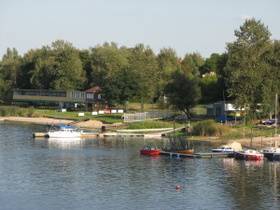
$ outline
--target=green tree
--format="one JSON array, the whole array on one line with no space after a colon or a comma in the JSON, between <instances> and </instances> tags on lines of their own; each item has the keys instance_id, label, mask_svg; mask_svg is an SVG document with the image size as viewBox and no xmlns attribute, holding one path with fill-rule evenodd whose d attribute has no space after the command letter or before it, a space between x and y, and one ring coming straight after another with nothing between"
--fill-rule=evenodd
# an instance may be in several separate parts
<instances>
[{"instance_id":1,"label":"green tree","mask_svg":"<svg viewBox=\"0 0 280 210\"><path fill-rule=\"evenodd\" d=\"M51 46L47 46L40 48L42 49L28 51L28 53L24 55L22 67L22 73L20 76L23 82L21 86L26 87L44 89L82 89L84 85L85 79L85 75L79 53L77 49L73 47L71 43L60 40L56 40L58 41L53 42Z\"/></svg>"},{"instance_id":2,"label":"green tree","mask_svg":"<svg viewBox=\"0 0 280 210\"><path fill-rule=\"evenodd\" d=\"M135 94L130 92L133 90L131 90L129 86L130 81L125 80L134 78L126 75L131 75L131 72L128 71L129 60L128 59L129 55L129 51L125 47L120 48L114 43L105 43L101 46L98 46L91 49L89 56L90 57L88 63L87 68L88 82L89 86L93 86L97 85L102 88L104 98L108 104L111 106L117 103L123 104L131 98ZM122 95L123 91L127 88L128 93ZM124 86L127 82L127 87Z\"/></svg>"},{"instance_id":3,"label":"green tree","mask_svg":"<svg viewBox=\"0 0 280 210\"><path fill-rule=\"evenodd\" d=\"M220 55L217 53L212 53L209 58L206 59L205 62L199 69L201 75L212 72L217 72L218 64L220 59Z\"/></svg>"},{"instance_id":4,"label":"green tree","mask_svg":"<svg viewBox=\"0 0 280 210\"><path fill-rule=\"evenodd\" d=\"M269 67L264 69L265 71L263 80L266 82L262 86L262 100L264 104L263 109L267 112L271 112L272 108L273 110L275 109L274 104L275 106L274 100L275 102L275 95L276 93L280 94L280 42L279 40L275 40L268 55L266 57L266 61Z\"/></svg>"},{"instance_id":5,"label":"green tree","mask_svg":"<svg viewBox=\"0 0 280 210\"><path fill-rule=\"evenodd\" d=\"M186 54L184 58L181 62L181 69L185 72L191 74L195 76L199 76L199 70L204 63L204 60L202 56L198 53L194 53L190 54Z\"/></svg>"},{"instance_id":6,"label":"green tree","mask_svg":"<svg viewBox=\"0 0 280 210\"><path fill-rule=\"evenodd\" d=\"M222 91L219 87L218 79L216 74L210 74L206 75L200 79L201 95L202 95L201 100L202 103L208 103L215 102L219 100L223 100L220 97L221 94L219 93Z\"/></svg>"},{"instance_id":7,"label":"green tree","mask_svg":"<svg viewBox=\"0 0 280 210\"><path fill-rule=\"evenodd\" d=\"M157 85L157 71L158 65L155 54L154 53L149 47L145 47L144 45L140 44L131 49L129 60L129 70L132 71L135 76L137 83L138 88L136 96L141 100L141 108L143 111L144 107L144 101L151 99L155 96L156 89Z\"/></svg>"},{"instance_id":8,"label":"green tree","mask_svg":"<svg viewBox=\"0 0 280 210\"><path fill-rule=\"evenodd\" d=\"M157 79L158 77L158 82L157 93L158 97L162 96L164 88L169 80L171 79L171 74L175 72L176 70L180 68L180 61L176 54L175 50L174 50L170 48L162 48L157 56L158 66L158 73Z\"/></svg>"},{"instance_id":9,"label":"green tree","mask_svg":"<svg viewBox=\"0 0 280 210\"><path fill-rule=\"evenodd\" d=\"M249 106L249 110L254 113L257 108L258 103L262 103L267 104L263 97L267 82L267 74L269 71L269 67L267 64L266 59L271 47L270 33L267 27L262 22L251 19L246 21L240 28L240 30L236 30L235 33L237 40L228 44L228 59L226 68L229 87L228 92L235 100L235 104L239 107Z\"/></svg>"},{"instance_id":10,"label":"green tree","mask_svg":"<svg viewBox=\"0 0 280 210\"><path fill-rule=\"evenodd\" d=\"M199 86L199 82L198 78L190 75L190 74L179 71L177 71L172 74L172 78L170 82L166 85L165 89L165 93L168 98L168 101L170 105L179 110L184 112L188 117L189 118L191 118L191 108L195 106L198 102L201 96L201 91Z\"/></svg>"},{"instance_id":11,"label":"green tree","mask_svg":"<svg viewBox=\"0 0 280 210\"><path fill-rule=\"evenodd\" d=\"M54 67L55 73L54 72L55 78L55 80L51 81L51 87L55 89L81 89L83 86L84 81L85 83L85 75L83 69L83 68L79 55L79 51L75 48L73 47L71 43L63 41L64 40L58 40L54 42L53 41L51 48L51 52L53 53L55 64L55 69Z\"/></svg>"},{"instance_id":12,"label":"green tree","mask_svg":"<svg viewBox=\"0 0 280 210\"><path fill-rule=\"evenodd\" d=\"M6 54L4 54L1 62L0 69L0 99L5 102L9 102L12 98L12 90L17 87L17 83L18 79L17 78L20 70L21 58L15 48L13 49L8 48Z\"/></svg>"}]
</instances>

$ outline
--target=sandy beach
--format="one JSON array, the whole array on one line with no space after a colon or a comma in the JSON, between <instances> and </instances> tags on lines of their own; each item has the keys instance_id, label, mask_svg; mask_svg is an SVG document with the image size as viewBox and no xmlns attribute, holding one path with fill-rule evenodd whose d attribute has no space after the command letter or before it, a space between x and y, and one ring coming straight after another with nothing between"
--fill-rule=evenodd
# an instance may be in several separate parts
<instances>
[{"instance_id":1,"label":"sandy beach","mask_svg":"<svg viewBox=\"0 0 280 210\"><path fill-rule=\"evenodd\" d=\"M75 126L83 128L94 128L92 129L98 128L102 128L100 127L104 124L102 122L94 120L83 121L81 122L77 122L70 120L58 119L41 117L37 118L25 117L17 117L11 116L9 117L0 117L0 121L17 122L23 123L27 123L43 125L48 125L67 124L75 124Z\"/></svg>"}]
</instances>

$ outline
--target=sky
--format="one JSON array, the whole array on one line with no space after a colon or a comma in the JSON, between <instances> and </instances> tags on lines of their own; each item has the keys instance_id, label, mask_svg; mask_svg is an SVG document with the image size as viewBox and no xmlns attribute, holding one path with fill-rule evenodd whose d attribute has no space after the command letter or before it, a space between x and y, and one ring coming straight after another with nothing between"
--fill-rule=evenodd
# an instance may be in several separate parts
<instances>
[{"instance_id":1,"label":"sky","mask_svg":"<svg viewBox=\"0 0 280 210\"><path fill-rule=\"evenodd\" d=\"M226 43L234 41L234 30L238 29L247 18L254 18L263 22L269 29L272 34L272 39L280 39L280 27L279 23L280 17L280 0L0 0L0 57L4 54L9 46L17 49L21 55L34 48L39 48L44 45L50 45L54 40L61 39L69 41L76 47L82 49L87 49L106 42L115 42L120 46L132 47L139 43L149 46L157 53L163 48L174 48L179 56L182 57L187 53L197 52L206 58L212 53L222 53L226 51Z\"/></svg>"}]
</instances>

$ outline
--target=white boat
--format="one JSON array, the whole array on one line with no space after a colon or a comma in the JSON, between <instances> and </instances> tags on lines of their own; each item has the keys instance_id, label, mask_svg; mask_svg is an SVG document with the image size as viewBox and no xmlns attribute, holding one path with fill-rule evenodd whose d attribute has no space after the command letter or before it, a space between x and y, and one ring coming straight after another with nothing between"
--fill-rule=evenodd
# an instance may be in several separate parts
<instances>
[{"instance_id":1,"label":"white boat","mask_svg":"<svg viewBox=\"0 0 280 210\"><path fill-rule=\"evenodd\" d=\"M235 150L231 147L226 145L223 145L219 147L211 150L213 151L211 152L215 152L228 153L233 153L234 151Z\"/></svg>"},{"instance_id":2,"label":"white boat","mask_svg":"<svg viewBox=\"0 0 280 210\"><path fill-rule=\"evenodd\" d=\"M278 162L280 159L280 148L278 147L269 147L271 148L266 148L262 150L262 152L267 159L271 161L277 160Z\"/></svg>"},{"instance_id":3,"label":"white boat","mask_svg":"<svg viewBox=\"0 0 280 210\"><path fill-rule=\"evenodd\" d=\"M234 155L236 159L247 160L262 160L264 156L263 154L255 150L249 149L244 150L239 152L235 152Z\"/></svg>"},{"instance_id":4,"label":"white boat","mask_svg":"<svg viewBox=\"0 0 280 210\"><path fill-rule=\"evenodd\" d=\"M80 138L83 132L77 128L73 126L67 125L57 125L59 126L55 126L49 130L47 134L49 138Z\"/></svg>"}]
</instances>

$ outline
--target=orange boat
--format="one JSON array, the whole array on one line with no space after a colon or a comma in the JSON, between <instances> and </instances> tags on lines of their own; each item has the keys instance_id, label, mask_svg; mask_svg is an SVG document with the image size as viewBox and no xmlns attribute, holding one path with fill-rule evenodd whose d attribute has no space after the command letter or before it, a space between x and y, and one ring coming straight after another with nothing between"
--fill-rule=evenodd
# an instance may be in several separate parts
<instances>
[{"instance_id":1,"label":"orange boat","mask_svg":"<svg viewBox=\"0 0 280 210\"><path fill-rule=\"evenodd\" d=\"M194 154L194 149L187 149L183 150L178 150L177 153L188 154Z\"/></svg>"},{"instance_id":2,"label":"orange boat","mask_svg":"<svg viewBox=\"0 0 280 210\"><path fill-rule=\"evenodd\" d=\"M140 150L140 154L142 155L146 155L153 156L160 155L160 149L159 149L152 147L147 146L145 147L144 148Z\"/></svg>"}]
</instances>

